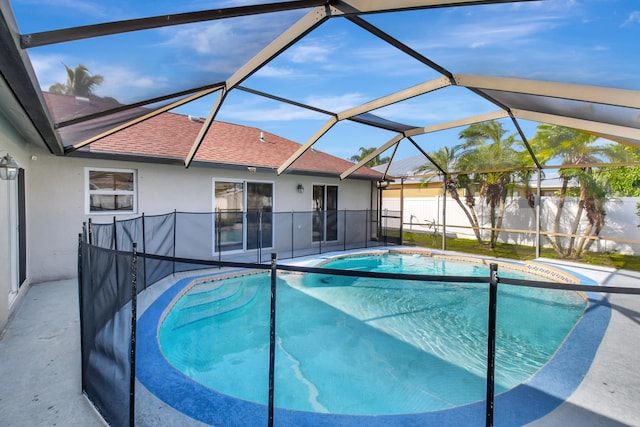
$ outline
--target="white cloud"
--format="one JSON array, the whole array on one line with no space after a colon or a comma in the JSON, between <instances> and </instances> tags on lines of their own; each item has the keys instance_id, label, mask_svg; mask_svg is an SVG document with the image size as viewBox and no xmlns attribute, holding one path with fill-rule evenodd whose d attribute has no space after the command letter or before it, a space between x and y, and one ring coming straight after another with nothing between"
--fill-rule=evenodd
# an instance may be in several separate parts
<instances>
[{"instance_id":1,"label":"white cloud","mask_svg":"<svg viewBox=\"0 0 640 427\"><path fill-rule=\"evenodd\" d=\"M347 93L339 95L316 95L308 96L303 103L332 112L338 113L362 104L370 100L364 94L358 93Z\"/></svg>"},{"instance_id":2,"label":"white cloud","mask_svg":"<svg viewBox=\"0 0 640 427\"><path fill-rule=\"evenodd\" d=\"M315 42L305 43L297 45L289 49L287 56L293 63L322 63L327 61L333 50L332 48L326 45Z\"/></svg>"},{"instance_id":3,"label":"white cloud","mask_svg":"<svg viewBox=\"0 0 640 427\"><path fill-rule=\"evenodd\" d=\"M640 24L640 11L633 11L628 17L622 25L623 26L629 26L635 24Z\"/></svg>"},{"instance_id":4,"label":"white cloud","mask_svg":"<svg viewBox=\"0 0 640 427\"><path fill-rule=\"evenodd\" d=\"M270 65L266 65L258 71L255 75L256 77L275 78L300 78L300 75L298 71L288 67L277 67Z\"/></svg>"},{"instance_id":5,"label":"white cloud","mask_svg":"<svg viewBox=\"0 0 640 427\"><path fill-rule=\"evenodd\" d=\"M33 5L36 7L51 8L59 12L65 9L71 10L74 13L78 13L96 17L110 17L111 15L109 5L108 3L79 0L20 0L20 3L28 5Z\"/></svg>"},{"instance_id":6,"label":"white cloud","mask_svg":"<svg viewBox=\"0 0 640 427\"><path fill-rule=\"evenodd\" d=\"M63 64L65 63L64 57L60 55L45 55L31 54L30 58L34 70L38 79L40 86L43 90L47 90L52 85L58 82L64 83L67 79L67 75Z\"/></svg>"},{"instance_id":7,"label":"white cloud","mask_svg":"<svg viewBox=\"0 0 640 427\"><path fill-rule=\"evenodd\" d=\"M271 122L276 121L280 122L285 121L293 121L315 119L321 119L326 116L313 111L296 107L286 104L279 104L274 109L272 105L259 105L244 104L240 105L226 105L219 116L227 120L240 122L247 121Z\"/></svg>"}]
</instances>

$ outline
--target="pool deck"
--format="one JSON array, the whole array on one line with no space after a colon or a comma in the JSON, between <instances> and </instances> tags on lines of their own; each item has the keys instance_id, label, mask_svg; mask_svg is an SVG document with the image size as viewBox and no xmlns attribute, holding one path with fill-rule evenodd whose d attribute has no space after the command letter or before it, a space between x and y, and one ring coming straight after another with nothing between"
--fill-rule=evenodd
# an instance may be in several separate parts
<instances>
[{"instance_id":1,"label":"pool deck","mask_svg":"<svg viewBox=\"0 0 640 427\"><path fill-rule=\"evenodd\" d=\"M32 285L19 303L0 339L0 426L101 426L106 425L81 393L80 366L80 348L77 293L77 283L74 279ZM588 426L640 426L640 308L640 295L605 295L611 307L611 320L588 373L575 392L563 403L547 415L529 424L536 427L573 425ZM602 285L640 288L640 273L621 270L617 271L597 268L582 264L565 263L548 260L536 261L560 267L590 278ZM140 424L155 425L194 425L159 414L157 418ZM484 420L479 420L478 425L484 425Z\"/></svg>"}]
</instances>

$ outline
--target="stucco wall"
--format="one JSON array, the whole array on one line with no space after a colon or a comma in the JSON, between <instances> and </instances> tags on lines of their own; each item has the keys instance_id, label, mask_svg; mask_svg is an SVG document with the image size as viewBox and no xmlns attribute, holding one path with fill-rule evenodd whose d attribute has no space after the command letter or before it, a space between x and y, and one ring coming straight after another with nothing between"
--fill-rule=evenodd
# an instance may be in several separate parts
<instances>
[{"instance_id":1,"label":"stucco wall","mask_svg":"<svg viewBox=\"0 0 640 427\"><path fill-rule=\"evenodd\" d=\"M15 193L16 181L0 181L0 334L6 325L12 305L18 301L20 295L13 295L10 302L9 295L13 278L12 269L17 269L15 254L12 258L12 250L16 251L15 243L10 240L10 228L14 226L10 222L10 212L16 209L11 192ZM17 164L27 170L29 154L26 142L5 119L0 113L0 157L9 152Z\"/></svg>"},{"instance_id":2,"label":"stucco wall","mask_svg":"<svg viewBox=\"0 0 640 427\"><path fill-rule=\"evenodd\" d=\"M339 209L369 209L371 189L369 181L311 177L286 174L278 177L273 173L254 173L197 167L186 169L182 166L58 157L40 151L36 160L30 160L30 184L28 189L30 234L28 258L32 282L37 282L75 277L77 265L76 255L78 235L81 231L82 223L90 219L96 223L112 222L113 215L85 215L85 167L102 168L136 169L138 182L138 214L150 215L167 213L175 210L189 212L209 212L213 210L213 179L264 181L274 183L274 211L310 211L312 206L312 184L339 185ZM297 192L298 182L306 189L302 194ZM132 216L118 216L118 220Z\"/></svg>"}]
</instances>

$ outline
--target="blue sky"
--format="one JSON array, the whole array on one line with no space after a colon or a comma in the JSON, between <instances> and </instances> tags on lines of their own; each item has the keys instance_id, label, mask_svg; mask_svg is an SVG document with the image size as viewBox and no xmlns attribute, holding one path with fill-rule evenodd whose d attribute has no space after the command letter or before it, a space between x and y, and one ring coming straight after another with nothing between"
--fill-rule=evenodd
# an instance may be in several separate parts
<instances>
[{"instance_id":1,"label":"blue sky","mask_svg":"<svg viewBox=\"0 0 640 427\"><path fill-rule=\"evenodd\" d=\"M640 2L624 0L549 0L545 1L464 7L370 15L363 18L453 73L506 76L640 90ZM46 90L52 83L66 80L63 63L72 67L81 63L106 78L96 93L129 103L224 79L307 11L296 11L179 26L35 48L28 51L41 87ZM332 111L336 113L405 88L439 77L438 73L393 48L344 19L331 19L242 83L248 87ZM149 1L11 0L21 34L110 21L256 3L237 1ZM252 126L304 143L328 120L327 116L238 91L231 91L216 119ZM495 106L462 88L449 87L373 112L384 118L415 126L427 126L496 110ZM341 121L316 143L315 148L346 158L358 153L359 147L381 146L395 133ZM414 138L427 151L458 143L459 128ZM212 96L179 108L178 112L204 117L209 114ZM397 155L401 158L419 153L409 141L402 141ZM532 137L537 123L522 122L526 135ZM510 121L503 121L505 128L514 133Z\"/></svg>"}]
</instances>

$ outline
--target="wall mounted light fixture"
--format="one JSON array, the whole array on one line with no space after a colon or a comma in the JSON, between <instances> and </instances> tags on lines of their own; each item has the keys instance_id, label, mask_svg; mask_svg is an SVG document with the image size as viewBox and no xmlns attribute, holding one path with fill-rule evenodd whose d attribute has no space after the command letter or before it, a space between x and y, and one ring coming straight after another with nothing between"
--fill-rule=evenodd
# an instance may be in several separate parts
<instances>
[{"instance_id":1,"label":"wall mounted light fixture","mask_svg":"<svg viewBox=\"0 0 640 427\"><path fill-rule=\"evenodd\" d=\"M298 193L302 193L304 192L304 188L302 183L298 183L297 185L297 189Z\"/></svg>"},{"instance_id":2,"label":"wall mounted light fixture","mask_svg":"<svg viewBox=\"0 0 640 427\"><path fill-rule=\"evenodd\" d=\"M15 180L18 174L19 167L13 160L11 156L7 153L4 157L0 158L0 179L5 180Z\"/></svg>"}]
</instances>

